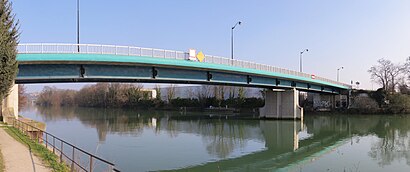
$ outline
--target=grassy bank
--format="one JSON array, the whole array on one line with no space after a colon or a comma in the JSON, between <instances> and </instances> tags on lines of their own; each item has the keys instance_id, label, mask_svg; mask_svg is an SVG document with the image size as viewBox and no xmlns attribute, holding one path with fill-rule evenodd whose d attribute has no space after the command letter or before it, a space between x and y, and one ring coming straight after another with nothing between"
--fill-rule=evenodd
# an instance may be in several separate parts
<instances>
[{"instance_id":1,"label":"grassy bank","mask_svg":"<svg viewBox=\"0 0 410 172\"><path fill-rule=\"evenodd\" d=\"M12 137L16 140L27 146L35 155L42 159L42 161L54 171L57 172L68 172L69 168L64 164L59 162L59 160L57 156L42 145L33 141L18 130L12 127L4 127L5 131Z\"/></svg>"}]
</instances>

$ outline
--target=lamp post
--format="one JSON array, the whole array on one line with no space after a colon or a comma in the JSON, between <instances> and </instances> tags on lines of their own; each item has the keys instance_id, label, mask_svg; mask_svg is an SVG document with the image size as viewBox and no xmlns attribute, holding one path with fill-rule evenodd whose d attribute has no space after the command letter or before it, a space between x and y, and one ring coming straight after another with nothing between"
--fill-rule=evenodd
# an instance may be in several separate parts
<instances>
[{"instance_id":1,"label":"lamp post","mask_svg":"<svg viewBox=\"0 0 410 172\"><path fill-rule=\"evenodd\" d=\"M241 25L241 23L243 22L239 21L232 27L231 32L231 58L233 61L234 57L234 30L237 25Z\"/></svg>"},{"instance_id":2,"label":"lamp post","mask_svg":"<svg viewBox=\"0 0 410 172\"><path fill-rule=\"evenodd\" d=\"M344 69L344 67L341 67L337 69L337 82L339 82L339 71L342 69Z\"/></svg>"},{"instance_id":3,"label":"lamp post","mask_svg":"<svg viewBox=\"0 0 410 172\"><path fill-rule=\"evenodd\" d=\"M306 49L300 52L300 72L302 72L302 55L304 52L308 52L308 49Z\"/></svg>"},{"instance_id":4,"label":"lamp post","mask_svg":"<svg viewBox=\"0 0 410 172\"><path fill-rule=\"evenodd\" d=\"M79 8L80 10L80 4L79 0L77 0L77 45L78 43L77 47L77 51L80 52L80 45L79 47L80 39L80 27L79 29L80 25L79 27L80 23L79 24L80 17L80 13Z\"/></svg>"}]
</instances>

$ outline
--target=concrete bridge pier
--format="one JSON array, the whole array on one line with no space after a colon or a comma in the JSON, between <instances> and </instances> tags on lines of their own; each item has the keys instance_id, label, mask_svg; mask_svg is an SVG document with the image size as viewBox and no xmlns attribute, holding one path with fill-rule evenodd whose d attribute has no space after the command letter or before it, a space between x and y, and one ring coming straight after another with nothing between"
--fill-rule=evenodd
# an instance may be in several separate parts
<instances>
[{"instance_id":1,"label":"concrete bridge pier","mask_svg":"<svg viewBox=\"0 0 410 172\"><path fill-rule=\"evenodd\" d=\"M265 96L265 106L261 108L260 109L260 118L283 119L303 120L303 108L299 106L299 91L297 91L294 87L293 89L287 90L270 90L266 91Z\"/></svg>"},{"instance_id":2,"label":"concrete bridge pier","mask_svg":"<svg viewBox=\"0 0 410 172\"><path fill-rule=\"evenodd\" d=\"M11 89L8 96L4 98L1 109L3 118L3 121L7 123L12 121L8 121L9 118L13 118L18 119L18 84L14 84Z\"/></svg>"}]
</instances>

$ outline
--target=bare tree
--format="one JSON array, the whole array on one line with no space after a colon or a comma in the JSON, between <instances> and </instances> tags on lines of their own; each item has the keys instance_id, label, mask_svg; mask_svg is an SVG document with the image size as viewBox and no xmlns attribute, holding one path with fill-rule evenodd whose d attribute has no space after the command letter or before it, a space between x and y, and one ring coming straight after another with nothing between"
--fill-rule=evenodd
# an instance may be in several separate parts
<instances>
[{"instance_id":1,"label":"bare tree","mask_svg":"<svg viewBox=\"0 0 410 172\"><path fill-rule=\"evenodd\" d=\"M243 87L239 87L238 92L238 98L243 99L245 99L246 95L246 89Z\"/></svg>"},{"instance_id":2,"label":"bare tree","mask_svg":"<svg viewBox=\"0 0 410 172\"><path fill-rule=\"evenodd\" d=\"M27 100L26 89L25 85L21 84L19 84L18 87L18 104L19 108L23 108L26 104L27 106Z\"/></svg>"},{"instance_id":3,"label":"bare tree","mask_svg":"<svg viewBox=\"0 0 410 172\"><path fill-rule=\"evenodd\" d=\"M401 82L406 83L405 79L408 81L410 81L410 58L409 56L406 60L405 65L404 63L402 72L404 76L404 78L401 78L404 80Z\"/></svg>"},{"instance_id":4,"label":"bare tree","mask_svg":"<svg viewBox=\"0 0 410 172\"><path fill-rule=\"evenodd\" d=\"M400 64L395 64L389 60L383 59L384 58L377 60L378 64L371 67L368 71L371 75L371 78L375 81L381 85L384 90L394 92L397 85L398 85L399 77L402 72L404 68L404 66Z\"/></svg>"},{"instance_id":5,"label":"bare tree","mask_svg":"<svg viewBox=\"0 0 410 172\"><path fill-rule=\"evenodd\" d=\"M197 94L198 99L201 99L199 100L209 98L211 95L211 90L212 90L211 86L207 85L203 85L199 91L198 90Z\"/></svg>"},{"instance_id":6,"label":"bare tree","mask_svg":"<svg viewBox=\"0 0 410 172\"><path fill-rule=\"evenodd\" d=\"M171 101L175 96L175 92L176 88L174 84L171 84L169 88L168 86L167 93L167 98L169 104Z\"/></svg>"},{"instance_id":7,"label":"bare tree","mask_svg":"<svg viewBox=\"0 0 410 172\"><path fill-rule=\"evenodd\" d=\"M186 90L188 98L193 98L195 95L193 90L192 87L186 87Z\"/></svg>"},{"instance_id":8,"label":"bare tree","mask_svg":"<svg viewBox=\"0 0 410 172\"><path fill-rule=\"evenodd\" d=\"M161 89L160 85L155 85L156 95L157 93L156 98L157 100L161 100Z\"/></svg>"},{"instance_id":9,"label":"bare tree","mask_svg":"<svg viewBox=\"0 0 410 172\"><path fill-rule=\"evenodd\" d=\"M218 88L218 93L220 97L218 97L222 100L226 99L225 98L225 86L221 85L222 86L217 86Z\"/></svg>"}]
</instances>

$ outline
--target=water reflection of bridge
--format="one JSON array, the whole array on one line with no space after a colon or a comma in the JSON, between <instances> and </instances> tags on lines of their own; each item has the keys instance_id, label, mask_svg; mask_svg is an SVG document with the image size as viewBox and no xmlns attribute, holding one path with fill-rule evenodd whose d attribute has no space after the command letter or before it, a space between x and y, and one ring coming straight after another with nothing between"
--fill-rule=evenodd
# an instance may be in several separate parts
<instances>
[{"instance_id":1,"label":"water reflection of bridge","mask_svg":"<svg viewBox=\"0 0 410 172\"><path fill-rule=\"evenodd\" d=\"M186 118L181 118L179 112L151 112L147 113L141 112L117 110L107 110L96 112L92 110L79 108L70 110L61 110L39 109L45 121L61 118L73 119L77 118L85 125L96 128L100 141L104 141L106 133L113 133L130 135L138 137L142 132L149 130L166 133L173 137L181 133L190 133L200 136L207 147L208 153L222 159L217 161L181 169L181 171L209 171L247 169L251 171L272 170L284 168L290 164L294 164L312 157L312 155L322 154L334 147L348 142L353 135L377 135L382 142L369 152L369 156L384 164L392 162L394 158L403 158L407 159L407 155L399 152L387 155L390 151L380 150L386 147L390 148L394 147L403 152L410 150L409 144L403 144L403 140L410 137L410 126L406 125L410 121L407 117L406 120L381 116L364 117L346 116L309 116L303 121L303 125L298 121L275 121L241 120L207 119L202 116ZM265 144L265 149L242 156L236 157L230 156L234 150L246 146L247 140L254 140ZM300 137L301 132L308 133L309 137ZM406 137L395 137L398 135L406 135Z\"/></svg>"}]
</instances>

